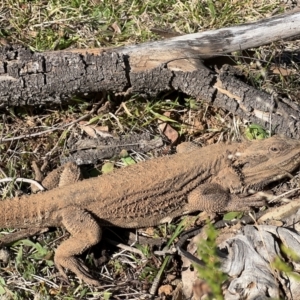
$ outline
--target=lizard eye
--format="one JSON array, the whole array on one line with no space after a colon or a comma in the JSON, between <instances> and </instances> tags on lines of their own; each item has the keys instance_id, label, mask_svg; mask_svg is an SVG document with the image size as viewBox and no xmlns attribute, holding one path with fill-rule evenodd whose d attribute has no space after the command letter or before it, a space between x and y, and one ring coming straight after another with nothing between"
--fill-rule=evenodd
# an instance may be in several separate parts
<instances>
[{"instance_id":1,"label":"lizard eye","mask_svg":"<svg viewBox=\"0 0 300 300\"><path fill-rule=\"evenodd\" d=\"M279 153L280 152L280 148L276 146L272 146L269 148L269 152L274 153Z\"/></svg>"}]
</instances>

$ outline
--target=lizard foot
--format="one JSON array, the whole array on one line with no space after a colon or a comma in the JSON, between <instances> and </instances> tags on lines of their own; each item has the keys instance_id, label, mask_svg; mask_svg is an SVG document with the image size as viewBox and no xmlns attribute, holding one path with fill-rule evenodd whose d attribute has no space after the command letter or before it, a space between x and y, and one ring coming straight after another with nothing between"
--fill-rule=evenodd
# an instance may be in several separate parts
<instances>
[{"instance_id":1,"label":"lizard foot","mask_svg":"<svg viewBox=\"0 0 300 300\"><path fill-rule=\"evenodd\" d=\"M236 195L233 195L228 203L227 208L230 211L250 211L250 207L260 207L266 205L266 201L264 199L260 199L256 197L246 197L242 198Z\"/></svg>"},{"instance_id":2,"label":"lizard foot","mask_svg":"<svg viewBox=\"0 0 300 300\"><path fill-rule=\"evenodd\" d=\"M77 276L88 284L99 286L100 284L99 280L94 279L90 272L88 268L81 259L73 257L57 257L57 255L56 254L54 261L55 261L55 265L61 275L66 282L69 283L68 277L67 276L63 268L69 269L71 271L77 275Z\"/></svg>"},{"instance_id":3,"label":"lizard foot","mask_svg":"<svg viewBox=\"0 0 300 300\"><path fill-rule=\"evenodd\" d=\"M62 268L66 268L75 273L77 277L89 284L95 285L99 285L99 281L93 278L88 268L83 261L76 256L81 254L92 246L96 244L101 240L102 230L96 221L90 213L78 207L70 207L60 210L57 218L60 218L62 223L72 236L62 243L57 249L55 253L54 261L57 268L65 280L67 276Z\"/></svg>"}]
</instances>

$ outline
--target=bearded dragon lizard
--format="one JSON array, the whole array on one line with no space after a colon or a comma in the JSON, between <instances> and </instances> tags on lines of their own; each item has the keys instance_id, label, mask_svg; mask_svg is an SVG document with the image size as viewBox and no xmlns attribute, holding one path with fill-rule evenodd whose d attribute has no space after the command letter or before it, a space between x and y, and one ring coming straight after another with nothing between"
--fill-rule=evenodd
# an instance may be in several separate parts
<instances>
[{"instance_id":1,"label":"bearded dragon lizard","mask_svg":"<svg viewBox=\"0 0 300 300\"><path fill-rule=\"evenodd\" d=\"M245 141L241 143L223 144L217 144L147 161L115 171L111 173L58 187L48 191L30 195L17 197L0 202L0 228L21 228L22 230L1 238L0 245L4 245L23 236L27 236L42 231L46 228L64 226L70 234L70 238L64 241L56 250L54 260L56 266L60 273L66 278L64 268L69 269L88 284L98 285L99 281L92 277L86 265L78 256L101 240L102 233L101 226L117 226L127 228L135 228L153 226L171 221L175 217L197 211L219 212L235 210L246 211L252 206L261 205L265 202L255 196L247 197L239 196L249 189L259 190L271 182L287 177L300 166L300 141L274 136L268 139L260 141ZM69 176L76 178L76 166L70 162L62 172L62 176L67 180Z\"/></svg>"}]
</instances>

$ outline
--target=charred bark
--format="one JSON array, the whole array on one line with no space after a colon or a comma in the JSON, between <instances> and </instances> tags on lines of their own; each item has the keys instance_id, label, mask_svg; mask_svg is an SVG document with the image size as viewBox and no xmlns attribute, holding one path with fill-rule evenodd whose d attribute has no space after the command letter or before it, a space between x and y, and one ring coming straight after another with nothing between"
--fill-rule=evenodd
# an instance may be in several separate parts
<instances>
[{"instance_id":1,"label":"charred bark","mask_svg":"<svg viewBox=\"0 0 300 300\"><path fill-rule=\"evenodd\" d=\"M166 40L113 49L70 50L53 52L35 53L21 46L5 46L0 51L0 106L37 105L49 103L60 103L79 93L95 92L103 90L115 93L139 93L152 97L162 92L177 90L225 109L250 121L271 129L276 133L282 133L292 137L299 138L300 107L296 104L292 104L285 100L277 100L272 96L266 93L255 89L236 78L228 68L222 68L218 75L203 67L201 60L223 53L244 49L268 43L272 41L300 34L300 12L294 12L259 21L254 23L195 34L182 36Z\"/></svg>"}]
</instances>

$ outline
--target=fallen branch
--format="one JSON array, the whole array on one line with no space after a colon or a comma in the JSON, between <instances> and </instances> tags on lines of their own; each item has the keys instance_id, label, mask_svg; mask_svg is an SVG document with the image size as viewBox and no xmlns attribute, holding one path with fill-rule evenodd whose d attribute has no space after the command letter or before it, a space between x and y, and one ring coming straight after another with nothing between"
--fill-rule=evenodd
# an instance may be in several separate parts
<instances>
[{"instance_id":1,"label":"fallen branch","mask_svg":"<svg viewBox=\"0 0 300 300\"><path fill-rule=\"evenodd\" d=\"M299 130L300 110L299 106L286 100L274 99L272 95L257 90L238 80L229 68L222 68L219 74L214 74L203 66L201 60L212 56L253 47L300 34L300 12L294 12L262 20L254 23L205 32L176 37L171 39L112 49L71 50L39 53L34 53L22 47L6 46L1 49L0 56L0 106L33 105L63 102L78 93L94 92L104 90L116 93L139 93L151 97L165 91L179 90L191 96L207 101L211 104L225 109L250 121L271 129L276 133L282 133L288 136L299 138Z\"/></svg>"}]
</instances>

